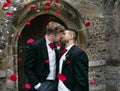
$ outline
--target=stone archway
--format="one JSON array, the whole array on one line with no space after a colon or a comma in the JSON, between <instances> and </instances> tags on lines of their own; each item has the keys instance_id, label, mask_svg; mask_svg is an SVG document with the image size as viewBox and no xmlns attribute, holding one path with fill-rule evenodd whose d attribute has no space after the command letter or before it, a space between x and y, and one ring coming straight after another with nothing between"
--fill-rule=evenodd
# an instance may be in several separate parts
<instances>
[{"instance_id":1,"label":"stone archway","mask_svg":"<svg viewBox=\"0 0 120 91\"><path fill-rule=\"evenodd\" d=\"M30 0L29 5L28 7L24 7L20 9L20 12L16 12L16 13L12 20L13 22L10 26L9 30L9 34L7 40L6 52L8 56L7 56L5 60L8 60L11 64L11 66L6 68L8 72L9 73L8 75L9 77L9 74L13 73L15 73L18 77L19 78L20 78L18 74L18 56L19 58L18 51L19 53L18 48L18 35L22 33L22 31L25 27L26 26L26 22L29 21L30 17L33 16L35 18L39 16L48 14L54 16L63 22L66 26L66 27L73 28L74 28L79 31L80 35L79 40L82 45L78 45L80 44L78 43L77 42L78 46L83 46L83 49L85 45L89 43L89 32L88 32L84 22L80 15L78 11L69 4L64 1L59 2L61 3L54 4L53 2L52 6L53 4L52 8L48 9L47 13L42 12L47 8L44 7L47 0L42 1L34 1ZM17 91L19 87L18 86L18 79L16 82L9 82L9 84L11 83L12 86L11 87L7 86L9 89ZM33 11L30 10L30 6L36 4L34 3L38 2L40 5ZM55 11L57 10L60 10L61 12L60 16L59 14L58 16Z\"/></svg>"}]
</instances>

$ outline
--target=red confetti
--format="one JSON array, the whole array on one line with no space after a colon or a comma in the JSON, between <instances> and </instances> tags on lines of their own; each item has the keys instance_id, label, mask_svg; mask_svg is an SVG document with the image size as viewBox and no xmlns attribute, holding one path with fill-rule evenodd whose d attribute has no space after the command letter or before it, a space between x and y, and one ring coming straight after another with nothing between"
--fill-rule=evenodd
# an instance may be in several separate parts
<instances>
[{"instance_id":1,"label":"red confetti","mask_svg":"<svg viewBox=\"0 0 120 91\"><path fill-rule=\"evenodd\" d=\"M34 42L34 39L31 38L27 40L27 44L30 44Z\"/></svg>"},{"instance_id":2,"label":"red confetti","mask_svg":"<svg viewBox=\"0 0 120 91\"><path fill-rule=\"evenodd\" d=\"M31 16L30 19L30 21L34 19L34 16Z\"/></svg>"},{"instance_id":3,"label":"red confetti","mask_svg":"<svg viewBox=\"0 0 120 91\"><path fill-rule=\"evenodd\" d=\"M52 1L54 0L50 0L50 3L54 2Z\"/></svg>"},{"instance_id":4,"label":"red confetti","mask_svg":"<svg viewBox=\"0 0 120 91\"><path fill-rule=\"evenodd\" d=\"M56 0L56 3L59 3L60 1L61 0Z\"/></svg>"},{"instance_id":5,"label":"red confetti","mask_svg":"<svg viewBox=\"0 0 120 91\"><path fill-rule=\"evenodd\" d=\"M60 15L60 10L56 10L56 14L59 15Z\"/></svg>"},{"instance_id":6,"label":"red confetti","mask_svg":"<svg viewBox=\"0 0 120 91\"><path fill-rule=\"evenodd\" d=\"M35 9L34 5L31 5L30 8L30 10L35 10Z\"/></svg>"},{"instance_id":7,"label":"red confetti","mask_svg":"<svg viewBox=\"0 0 120 91\"><path fill-rule=\"evenodd\" d=\"M16 74L11 74L9 78L10 78L11 81L16 81L17 79Z\"/></svg>"},{"instance_id":8,"label":"red confetti","mask_svg":"<svg viewBox=\"0 0 120 91\"><path fill-rule=\"evenodd\" d=\"M46 2L46 9L50 8L50 2Z\"/></svg>"},{"instance_id":9,"label":"red confetti","mask_svg":"<svg viewBox=\"0 0 120 91\"><path fill-rule=\"evenodd\" d=\"M49 60L46 60L43 62L48 63L49 63Z\"/></svg>"},{"instance_id":10,"label":"red confetti","mask_svg":"<svg viewBox=\"0 0 120 91\"><path fill-rule=\"evenodd\" d=\"M30 89L31 87L32 86L28 83L26 83L25 86L26 89Z\"/></svg>"},{"instance_id":11,"label":"red confetti","mask_svg":"<svg viewBox=\"0 0 120 91\"><path fill-rule=\"evenodd\" d=\"M85 22L87 23L84 25L89 26L91 25L90 22Z\"/></svg>"},{"instance_id":12,"label":"red confetti","mask_svg":"<svg viewBox=\"0 0 120 91\"><path fill-rule=\"evenodd\" d=\"M29 4L24 4L24 7L27 7L28 5Z\"/></svg>"},{"instance_id":13,"label":"red confetti","mask_svg":"<svg viewBox=\"0 0 120 91\"><path fill-rule=\"evenodd\" d=\"M6 2L3 4L3 7L9 7L10 5L10 3Z\"/></svg>"},{"instance_id":14,"label":"red confetti","mask_svg":"<svg viewBox=\"0 0 120 91\"><path fill-rule=\"evenodd\" d=\"M47 12L47 10L42 11L44 12L45 15Z\"/></svg>"},{"instance_id":15,"label":"red confetti","mask_svg":"<svg viewBox=\"0 0 120 91\"><path fill-rule=\"evenodd\" d=\"M57 76L58 79L62 81L65 81L66 80L66 76L64 74L60 74L60 72Z\"/></svg>"},{"instance_id":16,"label":"red confetti","mask_svg":"<svg viewBox=\"0 0 120 91\"><path fill-rule=\"evenodd\" d=\"M8 13L7 11L7 16L12 16L13 14L13 13L9 11Z\"/></svg>"},{"instance_id":17,"label":"red confetti","mask_svg":"<svg viewBox=\"0 0 120 91\"><path fill-rule=\"evenodd\" d=\"M18 62L21 62L22 60L22 58L20 56L18 59Z\"/></svg>"},{"instance_id":18,"label":"red confetti","mask_svg":"<svg viewBox=\"0 0 120 91\"><path fill-rule=\"evenodd\" d=\"M22 35L18 35L19 40L21 37L22 39Z\"/></svg>"},{"instance_id":19,"label":"red confetti","mask_svg":"<svg viewBox=\"0 0 120 91\"><path fill-rule=\"evenodd\" d=\"M88 83L91 85L92 85L96 84L96 80L93 80Z\"/></svg>"},{"instance_id":20,"label":"red confetti","mask_svg":"<svg viewBox=\"0 0 120 91\"><path fill-rule=\"evenodd\" d=\"M30 21L27 21L26 24L29 25L31 24Z\"/></svg>"},{"instance_id":21,"label":"red confetti","mask_svg":"<svg viewBox=\"0 0 120 91\"><path fill-rule=\"evenodd\" d=\"M36 5L37 8L39 5L39 3L37 1L35 5Z\"/></svg>"},{"instance_id":22,"label":"red confetti","mask_svg":"<svg viewBox=\"0 0 120 91\"><path fill-rule=\"evenodd\" d=\"M11 0L6 0L7 2L11 4Z\"/></svg>"}]
</instances>

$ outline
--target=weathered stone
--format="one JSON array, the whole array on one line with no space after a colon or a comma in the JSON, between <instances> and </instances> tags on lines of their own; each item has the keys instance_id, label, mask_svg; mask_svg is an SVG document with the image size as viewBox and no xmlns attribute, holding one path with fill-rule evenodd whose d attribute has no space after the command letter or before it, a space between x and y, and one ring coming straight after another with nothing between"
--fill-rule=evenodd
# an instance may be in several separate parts
<instances>
[{"instance_id":1,"label":"weathered stone","mask_svg":"<svg viewBox=\"0 0 120 91\"><path fill-rule=\"evenodd\" d=\"M0 70L0 79L3 78L7 77L6 76L6 71L4 70Z\"/></svg>"},{"instance_id":2,"label":"weathered stone","mask_svg":"<svg viewBox=\"0 0 120 91\"><path fill-rule=\"evenodd\" d=\"M79 31L87 29L89 34L85 35L86 31L84 32L79 32L80 37L78 46L85 50L87 53L89 58L90 64L89 62L90 69L89 74L89 80L96 79L97 83L93 85L90 85L90 91L120 91L120 39L120 0L62 0L69 4L67 5L64 4L59 6L60 7L64 10L66 10L65 14L62 10L61 15L57 15L53 12L48 12L49 15L54 14L52 15L60 18L58 19L66 20L65 24L66 23L68 27L76 28L76 26L80 28ZM10 10L10 12L12 7L9 7L9 9L5 9L2 7L4 2L6 2L6 0L0 0L0 91L17 91L19 86L18 86L17 82L13 82L9 80L9 75L12 73L18 73L18 66L19 64L17 59L18 57L19 51L24 51L22 50L16 49L19 45L17 37L20 32L24 32L22 30L25 25L25 22L30 19L28 18L32 15L37 17L40 13L39 12L35 15L36 11L31 13L31 11L27 7L25 8L23 4L28 2L32 4L35 3L32 1L41 1L45 2L50 0L21 0L18 2L19 0L10 0L12 1L12 5L15 4L16 8L17 6L18 11L14 13L12 17L6 17L6 12ZM78 18L80 17L74 17L78 14L71 12L74 7L73 11L77 10L81 18L82 24ZM89 46L86 45L86 41L85 40L90 37L92 41ZM70 17L64 17L63 18L62 14L63 12L65 16L67 13ZM85 22L90 22L90 26L85 26ZM26 11L21 13L23 13L24 14L18 13L20 9ZM6 23L6 20L11 20L10 24ZM72 25L70 20L73 19L72 22L77 21ZM66 8L70 5L72 8ZM14 20L13 25L12 24L12 20L13 22ZM43 12L39 11L43 14ZM80 22L81 24L79 25Z\"/></svg>"}]
</instances>

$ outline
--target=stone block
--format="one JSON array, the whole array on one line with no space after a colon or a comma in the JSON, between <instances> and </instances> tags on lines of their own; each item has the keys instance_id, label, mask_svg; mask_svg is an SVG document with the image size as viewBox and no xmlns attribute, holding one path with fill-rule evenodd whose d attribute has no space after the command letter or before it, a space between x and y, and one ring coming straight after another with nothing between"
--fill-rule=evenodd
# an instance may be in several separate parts
<instances>
[{"instance_id":1,"label":"stone block","mask_svg":"<svg viewBox=\"0 0 120 91\"><path fill-rule=\"evenodd\" d=\"M0 78L5 78L6 76L6 71L4 70L0 70Z\"/></svg>"}]
</instances>

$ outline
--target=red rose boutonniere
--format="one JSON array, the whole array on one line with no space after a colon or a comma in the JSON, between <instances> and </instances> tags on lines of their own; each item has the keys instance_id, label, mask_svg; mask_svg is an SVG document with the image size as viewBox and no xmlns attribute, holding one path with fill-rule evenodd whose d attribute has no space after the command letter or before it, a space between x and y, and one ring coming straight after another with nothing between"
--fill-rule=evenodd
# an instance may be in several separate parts
<instances>
[{"instance_id":1,"label":"red rose boutonniere","mask_svg":"<svg viewBox=\"0 0 120 91\"><path fill-rule=\"evenodd\" d=\"M62 81L65 81L66 80L66 76L63 74L59 73L57 76L58 79Z\"/></svg>"},{"instance_id":2,"label":"red rose boutonniere","mask_svg":"<svg viewBox=\"0 0 120 91\"><path fill-rule=\"evenodd\" d=\"M70 60L66 60L66 64L70 64Z\"/></svg>"}]
</instances>

